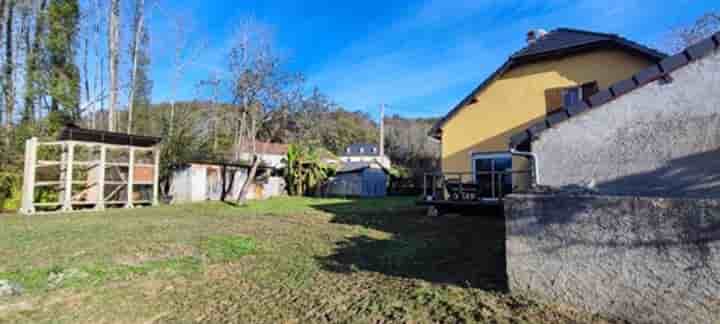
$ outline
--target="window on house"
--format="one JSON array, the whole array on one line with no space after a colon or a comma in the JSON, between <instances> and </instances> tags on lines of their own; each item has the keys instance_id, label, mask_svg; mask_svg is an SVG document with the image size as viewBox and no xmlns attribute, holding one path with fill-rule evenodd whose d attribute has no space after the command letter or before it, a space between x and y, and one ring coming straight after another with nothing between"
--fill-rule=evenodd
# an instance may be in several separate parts
<instances>
[{"instance_id":1,"label":"window on house","mask_svg":"<svg viewBox=\"0 0 720 324\"><path fill-rule=\"evenodd\" d=\"M561 90L562 106L565 107L576 104L580 102L582 98L582 87L573 87L571 88L566 88Z\"/></svg>"},{"instance_id":2,"label":"window on house","mask_svg":"<svg viewBox=\"0 0 720 324\"><path fill-rule=\"evenodd\" d=\"M578 86L547 89L545 92L546 104L546 112L549 114L557 110L577 103L588 98L598 92L598 85L596 81L592 81Z\"/></svg>"},{"instance_id":3,"label":"window on house","mask_svg":"<svg viewBox=\"0 0 720 324\"><path fill-rule=\"evenodd\" d=\"M509 173L502 173L512 171L512 156L509 154L475 154L472 158L472 165L475 181L478 187L478 193L480 197L490 197L495 198L512 192L512 175Z\"/></svg>"},{"instance_id":4,"label":"window on house","mask_svg":"<svg viewBox=\"0 0 720 324\"><path fill-rule=\"evenodd\" d=\"M359 150L360 153L364 153L364 148L361 147Z\"/></svg>"}]
</instances>

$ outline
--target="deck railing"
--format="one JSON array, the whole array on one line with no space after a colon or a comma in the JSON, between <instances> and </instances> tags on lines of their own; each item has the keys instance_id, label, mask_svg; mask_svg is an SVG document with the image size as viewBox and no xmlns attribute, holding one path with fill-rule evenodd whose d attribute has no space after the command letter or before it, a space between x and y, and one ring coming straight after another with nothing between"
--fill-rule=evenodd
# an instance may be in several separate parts
<instances>
[{"instance_id":1,"label":"deck railing","mask_svg":"<svg viewBox=\"0 0 720 324\"><path fill-rule=\"evenodd\" d=\"M453 201L462 202L485 201L499 201L505 196L519 189L527 188L532 185L532 170L510 170L508 171L452 172L446 173L438 172L425 174L423 182L423 195L422 200L427 201Z\"/></svg>"}]
</instances>

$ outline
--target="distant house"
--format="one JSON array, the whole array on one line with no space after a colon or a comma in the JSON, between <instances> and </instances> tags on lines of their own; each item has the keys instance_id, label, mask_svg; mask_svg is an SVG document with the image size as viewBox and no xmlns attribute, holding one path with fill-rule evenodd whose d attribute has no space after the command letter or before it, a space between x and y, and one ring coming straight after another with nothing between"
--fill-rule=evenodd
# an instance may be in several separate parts
<instances>
[{"instance_id":1,"label":"distant house","mask_svg":"<svg viewBox=\"0 0 720 324\"><path fill-rule=\"evenodd\" d=\"M274 143L258 141L253 142L249 142L242 145L237 145L234 150L234 160L238 160L251 161L253 152L257 154L265 165L272 168L283 168L284 164L283 160L286 158L289 146L288 144Z\"/></svg>"},{"instance_id":2,"label":"distant house","mask_svg":"<svg viewBox=\"0 0 720 324\"><path fill-rule=\"evenodd\" d=\"M332 196L351 197L383 197L387 195L387 189L389 181L389 176L388 169L383 165L376 161L359 161L357 162L344 162L342 166L337 170L336 176L331 179L328 183L325 190L326 195Z\"/></svg>"},{"instance_id":3,"label":"distant house","mask_svg":"<svg viewBox=\"0 0 720 324\"><path fill-rule=\"evenodd\" d=\"M378 146L374 144L352 144L346 148L340 156L340 160L344 162L376 162L386 168L390 168L391 164L390 159L382 153Z\"/></svg>"}]
</instances>

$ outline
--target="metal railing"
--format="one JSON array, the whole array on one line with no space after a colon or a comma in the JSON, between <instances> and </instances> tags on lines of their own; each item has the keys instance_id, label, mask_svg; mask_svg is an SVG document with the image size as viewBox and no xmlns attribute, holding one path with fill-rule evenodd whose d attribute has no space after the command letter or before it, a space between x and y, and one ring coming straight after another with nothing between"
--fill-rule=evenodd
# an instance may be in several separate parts
<instances>
[{"instance_id":1,"label":"metal railing","mask_svg":"<svg viewBox=\"0 0 720 324\"><path fill-rule=\"evenodd\" d=\"M428 173L424 174L423 187L423 195L422 200L427 201L455 201L462 202L485 201L499 201L505 196L519 189L523 189L532 186L532 170L510 170L508 171L452 172L444 173L440 172Z\"/></svg>"}]
</instances>

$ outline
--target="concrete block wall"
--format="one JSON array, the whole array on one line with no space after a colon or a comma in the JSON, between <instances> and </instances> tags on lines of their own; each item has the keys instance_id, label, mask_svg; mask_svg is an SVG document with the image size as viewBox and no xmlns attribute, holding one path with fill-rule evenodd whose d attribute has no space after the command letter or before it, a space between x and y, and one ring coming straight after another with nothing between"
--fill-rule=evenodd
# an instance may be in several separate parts
<instances>
[{"instance_id":1,"label":"concrete block wall","mask_svg":"<svg viewBox=\"0 0 720 324\"><path fill-rule=\"evenodd\" d=\"M505 202L507 237L506 246L509 287L513 291L528 291L540 294L556 301L577 305L590 311L639 323L720 323L720 200L703 199L557 194L540 194L510 195Z\"/></svg>"}]
</instances>

